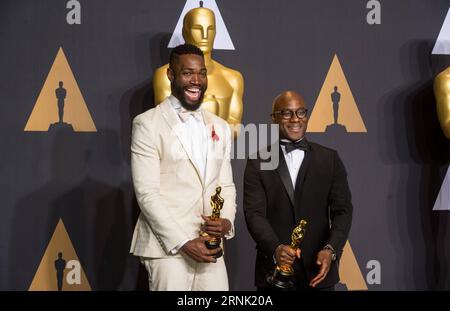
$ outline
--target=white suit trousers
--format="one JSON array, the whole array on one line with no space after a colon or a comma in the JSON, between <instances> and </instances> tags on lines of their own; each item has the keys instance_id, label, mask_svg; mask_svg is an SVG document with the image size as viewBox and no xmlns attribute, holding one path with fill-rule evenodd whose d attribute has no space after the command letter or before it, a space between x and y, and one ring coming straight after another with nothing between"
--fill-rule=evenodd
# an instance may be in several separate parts
<instances>
[{"instance_id":1,"label":"white suit trousers","mask_svg":"<svg viewBox=\"0 0 450 311\"><path fill-rule=\"evenodd\" d=\"M162 258L149 258L141 257L141 261L144 265L149 275L149 289L152 291L228 291L229 289L227 273L223 257L218 258L217 263L199 263L189 258L184 257Z\"/></svg>"}]
</instances>

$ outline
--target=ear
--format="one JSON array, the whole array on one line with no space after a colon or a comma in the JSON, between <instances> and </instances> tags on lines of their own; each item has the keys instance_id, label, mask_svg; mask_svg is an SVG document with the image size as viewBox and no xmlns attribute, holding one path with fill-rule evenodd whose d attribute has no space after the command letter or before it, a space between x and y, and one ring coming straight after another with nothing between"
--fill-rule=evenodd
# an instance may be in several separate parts
<instances>
[{"instance_id":1,"label":"ear","mask_svg":"<svg viewBox=\"0 0 450 311\"><path fill-rule=\"evenodd\" d=\"M172 83L174 80L174 74L173 69L169 67L167 70L167 76L170 82Z\"/></svg>"}]
</instances>

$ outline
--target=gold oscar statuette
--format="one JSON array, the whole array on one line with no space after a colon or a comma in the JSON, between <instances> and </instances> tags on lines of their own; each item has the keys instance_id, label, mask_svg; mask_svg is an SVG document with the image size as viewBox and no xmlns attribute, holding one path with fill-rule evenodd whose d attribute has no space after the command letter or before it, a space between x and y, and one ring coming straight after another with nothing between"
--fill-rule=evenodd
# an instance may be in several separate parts
<instances>
[{"instance_id":1,"label":"gold oscar statuette","mask_svg":"<svg viewBox=\"0 0 450 311\"><path fill-rule=\"evenodd\" d=\"M267 275L266 280L273 288L281 290L289 290L295 287L291 277L294 275L294 269L289 265L279 265L277 264L273 272ZM299 223L293 230L291 236L291 242L290 247L295 250L299 249L300 244L303 240L307 223L308 222L302 219Z\"/></svg>"},{"instance_id":2,"label":"gold oscar statuette","mask_svg":"<svg viewBox=\"0 0 450 311\"><path fill-rule=\"evenodd\" d=\"M211 204L212 213L210 217L211 220L216 221L220 218L220 212L222 208L224 203L224 199L220 196L221 191L221 187L217 185L215 194L211 196L210 204ZM210 249L220 248L221 240L221 238L215 237L214 237L209 240L205 242L207 248ZM222 250L217 254L215 256L217 259L223 255L223 251ZM204 236L209 236L206 232L202 232L201 235Z\"/></svg>"}]
</instances>

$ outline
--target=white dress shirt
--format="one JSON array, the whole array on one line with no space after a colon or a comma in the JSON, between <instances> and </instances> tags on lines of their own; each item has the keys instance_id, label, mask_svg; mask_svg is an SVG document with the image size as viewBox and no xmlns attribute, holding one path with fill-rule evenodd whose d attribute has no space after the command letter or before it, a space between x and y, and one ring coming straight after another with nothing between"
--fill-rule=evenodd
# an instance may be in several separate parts
<instances>
[{"instance_id":1,"label":"white dress shirt","mask_svg":"<svg viewBox=\"0 0 450 311\"><path fill-rule=\"evenodd\" d=\"M191 115L185 122L180 116L179 118L181 122L181 130L183 137L184 141L187 142L188 148L190 148L190 153L194 162L198 168L203 179L205 178L206 165L207 155L207 133L206 126L204 122L203 118L200 113L198 119ZM181 105L178 99L177 99L172 95L173 98L171 100L172 106L177 114L183 111L187 111ZM201 107L196 111L200 112Z\"/></svg>"},{"instance_id":2,"label":"white dress shirt","mask_svg":"<svg viewBox=\"0 0 450 311\"><path fill-rule=\"evenodd\" d=\"M298 149L296 149L288 153L286 153L285 148L285 146L281 145L281 146L284 156L290 175L294 190L295 190L296 181L300 167L301 167L305 155L305 151ZM281 140L284 141L289 142L288 140Z\"/></svg>"},{"instance_id":3,"label":"white dress shirt","mask_svg":"<svg viewBox=\"0 0 450 311\"><path fill-rule=\"evenodd\" d=\"M182 135L183 135L183 140L186 142L193 160L198 168L203 179L205 178L207 155L207 130L203 118L200 114L198 119L192 115L185 120L179 116ZM187 111L182 106L179 100L172 95L171 96L171 104L178 116L180 112ZM190 240L185 240L170 251L172 255L176 255L183 245Z\"/></svg>"}]
</instances>

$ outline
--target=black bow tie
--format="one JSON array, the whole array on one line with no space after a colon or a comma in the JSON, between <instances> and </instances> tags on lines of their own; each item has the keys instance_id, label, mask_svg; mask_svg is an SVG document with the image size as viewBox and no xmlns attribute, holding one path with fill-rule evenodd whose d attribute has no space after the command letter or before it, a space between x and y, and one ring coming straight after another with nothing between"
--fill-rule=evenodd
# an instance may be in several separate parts
<instances>
[{"instance_id":1,"label":"black bow tie","mask_svg":"<svg viewBox=\"0 0 450 311\"><path fill-rule=\"evenodd\" d=\"M304 139L300 139L302 140L296 142L288 141L290 142L284 141L280 141L280 144L286 147L285 148L286 153L289 153L294 150L297 149L305 151L308 149L308 144L306 140Z\"/></svg>"}]
</instances>

